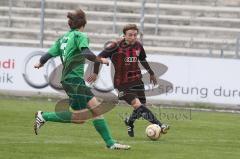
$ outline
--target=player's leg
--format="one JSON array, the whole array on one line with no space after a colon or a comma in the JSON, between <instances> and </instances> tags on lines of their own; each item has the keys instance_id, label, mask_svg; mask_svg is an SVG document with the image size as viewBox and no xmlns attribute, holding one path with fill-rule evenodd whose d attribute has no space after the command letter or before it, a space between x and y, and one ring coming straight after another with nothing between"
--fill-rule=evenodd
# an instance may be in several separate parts
<instances>
[{"instance_id":1,"label":"player's leg","mask_svg":"<svg viewBox=\"0 0 240 159\"><path fill-rule=\"evenodd\" d=\"M38 135L39 129L48 121L53 122L68 123L83 124L85 121L87 117L80 116L83 118L78 118L79 116L79 114L86 114L81 112L84 110L79 110L73 111L65 110L67 111L59 112L46 112L38 111L35 113L35 117L34 130L36 135ZM85 112L87 112L86 110Z\"/></svg>"},{"instance_id":2,"label":"player's leg","mask_svg":"<svg viewBox=\"0 0 240 159\"><path fill-rule=\"evenodd\" d=\"M145 105L146 104L146 100L145 91L144 84L142 81L140 84L132 86L130 89L130 91L134 93L135 95L136 93L136 98L138 98L140 100L141 104Z\"/></svg>"},{"instance_id":3,"label":"player's leg","mask_svg":"<svg viewBox=\"0 0 240 159\"><path fill-rule=\"evenodd\" d=\"M142 84L135 86L134 85L131 89L131 92L135 92L134 93L130 99L127 99L127 104L128 102L131 106L131 101L136 98L138 98L140 101L139 105L143 104L145 107L146 101L144 85L142 82ZM134 124L135 120L141 117L141 115L140 114L136 114L134 110L135 110L135 108L130 116L125 118L125 125L129 126L128 127L128 133L130 137L134 137Z\"/></svg>"},{"instance_id":4,"label":"player's leg","mask_svg":"<svg viewBox=\"0 0 240 159\"><path fill-rule=\"evenodd\" d=\"M168 125L164 124L161 123L152 112L152 111L145 106L141 104L140 100L137 98L135 98L132 102L132 107L133 105L134 109L133 113L132 118L129 118L129 122L131 125L131 122L136 120L140 116L147 120L148 121L153 124L155 124L159 125L162 129L162 133L167 133L167 131L168 131L170 127Z\"/></svg>"},{"instance_id":5,"label":"player's leg","mask_svg":"<svg viewBox=\"0 0 240 159\"><path fill-rule=\"evenodd\" d=\"M142 81L140 84L133 87L130 89L133 90L135 93L136 91L137 97L139 100L140 100L141 104L145 105L146 104L146 100L145 91L144 84Z\"/></svg>"},{"instance_id":6,"label":"player's leg","mask_svg":"<svg viewBox=\"0 0 240 159\"><path fill-rule=\"evenodd\" d=\"M37 111L35 114L34 130L36 135L38 135L38 132L41 127L48 121L57 122L65 123L69 123L71 122L72 112L68 111L62 112L47 112Z\"/></svg>"},{"instance_id":7,"label":"player's leg","mask_svg":"<svg viewBox=\"0 0 240 159\"><path fill-rule=\"evenodd\" d=\"M73 116L73 114L79 114L79 110L83 109L85 109L81 107L81 102L85 102L81 99L84 99L82 91L83 92L84 92L85 84L83 80L79 79L72 79L62 82L62 85L64 89L69 97L69 103L65 103L67 104L71 106L74 111L72 113L69 109L69 106L65 110L58 112L45 112L39 111L35 113L35 116L34 129L36 136L38 133L38 132L42 125L48 121L52 122L71 123L82 123L82 121L73 119L78 115ZM86 108L86 103L85 106Z\"/></svg>"},{"instance_id":8,"label":"player's leg","mask_svg":"<svg viewBox=\"0 0 240 159\"><path fill-rule=\"evenodd\" d=\"M70 123L72 122L72 114L73 114L70 110L69 112L69 108L65 110L60 112L47 112L37 111L35 114L34 131L37 136L39 131L39 130L47 121L52 122Z\"/></svg>"},{"instance_id":9,"label":"player's leg","mask_svg":"<svg viewBox=\"0 0 240 159\"><path fill-rule=\"evenodd\" d=\"M136 87L135 88L137 92L136 92L138 97L140 101L143 106L146 106L146 99L144 85L143 83L142 85L140 85ZM165 133L163 134L167 133L167 132L170 128L170 126L166 124L164 124L162 123L161 127L162 133Z\"/></svg>"},{"instance_id":10,"label":"player's leg","mask_svg":"<svg viewBox=\"0 0 240 159\"><path fill-rule=\"evenodd\" d=\"M101 136L105 142L107 146L112 146L114 143L114 141L111 135L107 124L104 118L102 117L104 116L97 116L98 112L94 111L96 112L93 112L93 116L95 116L92 122L94 126L97 131ZM94 96L90 101L89 99L88 105L90 110L92 110L92 108L100 104Z\"/></svg>"},{"instance_id":11,"label":"player's leg","mask_svg":"<svg viewBox=\"0 0 240 159\"><path fill-rule=\"evenodd\" d=\"M134 137L134 124L135 120L141 117L141 115L139 114L134 113L134 110L133 113L129 116L131 117L126 117L124 121L126 126L127 126L127 130L128 134L130 137ZM137 97L136 94L136 93L131 92L128 90L122 90L124 91L119 91L119 100L123 100L127 102L130 106L131 105L131 101L135 99Z\"/></svg>"},{"instance_id":12,"label":"player's leg","mask_svg":"<svg viewBox=\"0 0 240 159\"><path fill-rule=\"evenodd\" d=\"M132 104L131 105L134 109L132 113L129 118L125 119L125 123L128 127L128 133L130 137L133 137L134 135L134 124L135 120L140 118L141 117L142 117L150 122L154 124L156 124L164 128L162 129L166 131L169 127L162 124L148 108L143 105L137 97L136 92L129 90L128 90L124 92L122 98L119 99L124 99L128 104Z\"/></svg>"},{"instance_id":13,"label":"player's leg","mask_svg":"<svg viewBox=\"0 0 240 159\"><path fill-rule=\"evenodd\" d=\"M162 124L149 109L142 104L138 98L136 98L131 101L131 104L134 109L133 113L129 119L129 121L130 123L136 120L137 118L142 117L150 122L154 124L160 125L161 126Z\"/></svg>"},{"instance_id":14,"label":"player's leg","mask_svg":"<svg viewBox=\"0 0 240 159\"><path fill-rule=\"evenodd\" d=\"M142 117L146 120L153 124L155 124L159 125L162 129L162 133L167 133L167 129L168 131L170 127L168 125L164 124L161 123L152 112L152 111L147 108L146 106L142 105L139 99L138 98L134 98L136 99L132 100L132 104L131 102L133 109L134 107L134 110L128 121L129 125L133 124L134 121L140 117Z\"/></svg>"},{"instance_id":15,"label":"player's leg","mask_svg":"<svg viewBox=\"0 0 240 159\"><path fill-rule=\"evenodd\" d=\"M130 149L130 146L116 143L113 139L113 137L112 137L107 123L103 116L104 115L99 115L100 111L97 110L99 109L93 109L100 104L96 98L94 97L89 100L88 105L89 109L92 110L93 115L95 116L93 120L93 124L95 128L100 135L102 137L106 144L108 148L113 149L126 149L124 150Z\"/></svg>"}]
</instances>

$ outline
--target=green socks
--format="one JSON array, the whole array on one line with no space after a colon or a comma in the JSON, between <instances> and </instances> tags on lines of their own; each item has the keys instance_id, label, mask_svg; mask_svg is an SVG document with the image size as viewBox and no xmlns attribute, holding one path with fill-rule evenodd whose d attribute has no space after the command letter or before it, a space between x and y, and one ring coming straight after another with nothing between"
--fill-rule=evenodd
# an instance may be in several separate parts
<instances>
[{"instance_id":1,"label":"green socks","mask_svg":"<svg viewBox=\"0 0 240 159\"><path fill-rule=\"evenodd\" d=\"M105 142L107 146L108 147L112 146L115 142L112 138L112 137L109 130L108 126L105 120L103 119L95 119L94 121L93 119L93 124L98 133L99 133Z\"/></svg>"},{"instance_id":2,"label":"green socks","mask_svg":"<svg viewBox=\"0 0 240 159\"><path fill-rule=\"evenodd\" d=\"M42 116L46 122L47 121L57 122L66 123L71 123L72 113L73 112L67 111L63 112L44 112L42 115Z\"/></svg>"},{"instance_id":3,"label":"green socks","mask_svg":"<svg viewBox=\"0 0 240 159\"><path fill-rule=\"evenodd\" d=\"M105 142L108 147L112 146L115 142L112 138L112 137L109 130L108 126L105 120L103 119L95 119L94 121L93 119L93 124L98 133L99 133ZM71 123L72 113L73 112L67 111L63 112L44 112L42 115L45 121L59 122L64 123Z\"/></svg>"}]
</instances>

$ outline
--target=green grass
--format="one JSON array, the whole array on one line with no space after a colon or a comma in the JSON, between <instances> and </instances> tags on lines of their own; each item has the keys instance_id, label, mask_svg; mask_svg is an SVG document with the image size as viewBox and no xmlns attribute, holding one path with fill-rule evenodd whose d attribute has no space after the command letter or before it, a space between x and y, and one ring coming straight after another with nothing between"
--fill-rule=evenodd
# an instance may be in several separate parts
<instances>
[{"instance_id":1,"label":"green grass","mask_svg":"<svg viewBox=\"0 0 240 159\"><path fill-rule=\"evenodd\" d=\"M136 133L134 138L129 138L126 133L126 127L124 126L122 118L133 110L129 107L116 107L105 115L115 139L122 143L130 144L133 148L128 151L115 151L106 149L104 143L95 131L90 121L82 125L55 123L48 123L43 126L38 137L33 132L32 126L34 120L33 115L36 110L50 111L54 111L54 102L50 102L42 100L32 99L20 100L22 99L0 98L0 159L67 159L127 159L182 159L203 159L207 158L216 159L238 159L240 155L240 114L208 112L199 112L186 110L164 109L152 108L156 115L167 123L171 124L171 129L168 134L161 136L160 140L156 141L151 141L144 135L145 127L149 124L143 120L138 120L136 124Z\"/></svg>"}]
</instances>

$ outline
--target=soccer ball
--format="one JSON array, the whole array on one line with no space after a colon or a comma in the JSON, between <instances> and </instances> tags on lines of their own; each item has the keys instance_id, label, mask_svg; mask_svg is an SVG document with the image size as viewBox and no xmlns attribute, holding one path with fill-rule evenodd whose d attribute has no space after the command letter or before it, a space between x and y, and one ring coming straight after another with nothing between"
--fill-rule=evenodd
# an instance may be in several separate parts
<instances>
[{"instance_id":1,"label":"soccer ball","mask_svg":"<svg viewBox=\"0 0 240 159\"><path fill-rule=\"evenodd\" d=\"M159 125L155 124L150 124L152 125L147 126L146 131L145 131L148 138L150 138L152 140L158 140L160 138L161 134L161 127Z\"/></svg>"}]
</instances>

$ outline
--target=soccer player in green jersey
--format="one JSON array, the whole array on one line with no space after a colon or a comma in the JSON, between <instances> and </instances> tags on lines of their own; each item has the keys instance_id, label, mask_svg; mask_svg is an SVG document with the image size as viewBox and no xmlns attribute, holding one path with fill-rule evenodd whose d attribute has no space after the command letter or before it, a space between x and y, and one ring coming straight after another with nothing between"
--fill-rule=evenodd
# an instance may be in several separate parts
<instances>
[{"instance_id":1,"label":"soccer player in green jersey","mask_svg":"<svg viewBox=\"0 0 240 159\"><path fill-rule=\"evenodd\" d=\"M95 62L99 62L103 64L108 64L108 60L104 58L97 57L90 51L89 46L89 40L87 35L83 31L86 24L87 23L85 13L80 9L76 10L67 14L70 30L58 39L53 46L49 49L47 53L41 57L39 62L33 67L38 68L43 66L49 59L53 57L60 56L63 66L61 81L63 88L69 97L69 104L73 111L51 112L47 112L37 111L35 115L34 131L37 136L42 125L48 121L54 122L69 123L78 123L80 124L84 122L81 117L81 111L88 109L92 112L93 116L93 124L98 133L99 133L105 142L108 148L113 149L129 149L131 146L120 144L115 142L111 136L108 126L102 115L98 114L93 108L100 104L94 96L89 87L85 86L84 75L84 64L85 58L91 61Z\"/></svg>"}]
</instances>

